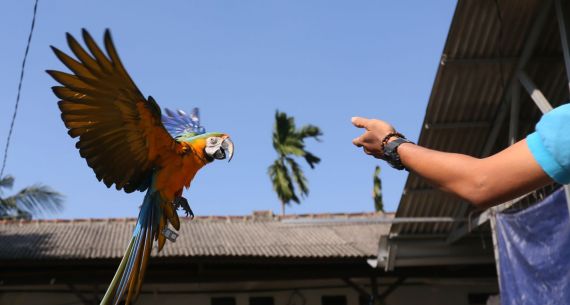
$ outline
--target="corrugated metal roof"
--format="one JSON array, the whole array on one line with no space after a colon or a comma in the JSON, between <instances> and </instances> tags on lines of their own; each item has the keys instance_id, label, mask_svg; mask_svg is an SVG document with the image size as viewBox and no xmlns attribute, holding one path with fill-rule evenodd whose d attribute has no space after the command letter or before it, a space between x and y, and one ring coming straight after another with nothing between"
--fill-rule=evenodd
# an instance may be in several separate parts
<instances>
[{"instance_id":1,"label":"corrugated metal roof","mask_svg":"<svg viewBox=\"0 0 570 305\"><path fill-rule=\"evenodd\" d=\"M389 224L381 224L374 222L380 218L391 217L374 214L344 214L340 215L318 214L319 215L293 216L297 219L307 219L302 224L282 222L279 218L233 217L199 217L193 220L182 219L180 235L175 243L169 241L158 257L178 257L233 256L279 258L313 258L320 257L343 258L368 258L377 256L377 244L380 236L388 233ZM122 257L135 224L136 219L87 219L89 220L49 221L4 221L0 223L0 260L25 259L102 259ZM311 219L330 219L335 221L330 223L322 222L311 223Z\"/></svg>"},{"instance_id":2,"label":"corrugated metal roof","mask_svg":"<svg viewBox=\"0 0 570 305\"><path fill-rule=\"evenodd\" d=\"M498 0L502 21L498 16L495 0L459 0L455 12L427 108L419 140L420 145L441 151L456 152L481 157L492 126L501 104L505 89L513 75L527 38L538 15L544 6L550 6L545 24L537 41L535 50L525 70L554 107L569 99L557 23L552 1L530 0L525 1L511 0ZM410 173L395 217L466 217L473 208L460 200L433 189L421 178ZM525 137L534 127L540 116L540 112L526 92L521 92L519 138ZM404 234L447 234L455 227L452 223L394 224L390 233ZM499 151L508 145L508 114L491 153Z\"/></svg>"}]
</instances>

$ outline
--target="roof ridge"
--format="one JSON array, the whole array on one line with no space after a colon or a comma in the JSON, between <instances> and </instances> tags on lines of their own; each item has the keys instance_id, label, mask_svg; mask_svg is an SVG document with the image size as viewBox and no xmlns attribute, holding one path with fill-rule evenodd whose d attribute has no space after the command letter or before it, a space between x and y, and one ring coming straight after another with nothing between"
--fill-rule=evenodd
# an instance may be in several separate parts
<instances>
[{"instance_id":1,"label":"roof ridge","mask_svg":"<svg viewBox=\"0 0 570 305\"><path fill-rule=\"evenodd\" d=\"M270 219L265 219L265 221L276 221L294 219L333 219L344 218L349 219L370 217L393 216L393 212L386 213L378 212L356 212L354 213L314 213L282 215L275 215ZM121 218L82 218L60 219L34 219L30 220L20 219L0 219L0 224L28 224L51 223L73 223L112 222L134 222L138 219L135 217L123 217ZM197 216L192 220L210 221L256 221L256 216L251 214L249 215L209 215ZM190 217L179 217L185 221L190 221Z\"/></svg>"}]
</instances>

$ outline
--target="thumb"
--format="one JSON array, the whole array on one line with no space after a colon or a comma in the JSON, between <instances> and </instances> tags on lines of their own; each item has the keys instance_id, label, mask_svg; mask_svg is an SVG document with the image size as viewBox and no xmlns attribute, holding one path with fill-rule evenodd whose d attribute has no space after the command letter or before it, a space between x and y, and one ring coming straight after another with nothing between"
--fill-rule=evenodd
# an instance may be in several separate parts
<instances>
[{"instance_id":1,"label":"thumb","mask_svg":"<svg viewBox=\"0 0 570 305\"><path fill-rule=\"evenodd\" d=\"M366 118L360 117L352 117L351 121L353 125L359 128L366 128L370 120Z\"/></svg>"}]
</instances>

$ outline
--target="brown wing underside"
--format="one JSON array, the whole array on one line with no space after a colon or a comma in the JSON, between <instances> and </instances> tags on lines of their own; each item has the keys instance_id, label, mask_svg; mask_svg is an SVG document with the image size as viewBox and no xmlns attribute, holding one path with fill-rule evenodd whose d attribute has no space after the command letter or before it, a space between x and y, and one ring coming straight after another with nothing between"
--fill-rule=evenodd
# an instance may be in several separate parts
<instances>
[{"instance_id":1,"label":"brown wing underside","mask_svg":"<svg viewBox=\"0 0 570 305\"><path fill-rule=\"evenodd\" d=\"M58 71L46 71L63 86L52 87L56 96L60 97L59 107L62 113L62 118L70 136L79 139L76 145L81 155L95 172L98 179L110 187L115 183L117 190L124 189L126 193L146 189L156 163L160 155L176 153L180 148L178 143L168 134L161 121L160 108L150 96L147 101L136 86L121 63L114 46L109 31L106 31L104 41L107 55L99 48L87 31L83 29L83 37L89 54L70 34L66 34L68 43L77 60L57 49L52 47L56 55L74 74L70 74Z\"/></svg>"}]
</instances>

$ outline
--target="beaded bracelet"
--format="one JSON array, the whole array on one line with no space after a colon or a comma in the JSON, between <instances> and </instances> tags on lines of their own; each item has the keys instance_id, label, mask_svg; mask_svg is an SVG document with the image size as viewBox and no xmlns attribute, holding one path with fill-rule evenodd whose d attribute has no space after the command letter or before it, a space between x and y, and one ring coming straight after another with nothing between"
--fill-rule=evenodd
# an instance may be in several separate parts
<instances>
[{"instance_id":1,"label":"beaded bracelet","mask_svg":"<svg viewBox=\"0 0 570 305\"><path fill-rule=\"evenodd\" d=\"M385 146L388 142L391 137L395 136L401 138L406 139L406 137L402 134L398 132L394 132L390 133L384 137L381 143L381 150L384 151L384 148Z\"/></svg>"}]
</instances>

